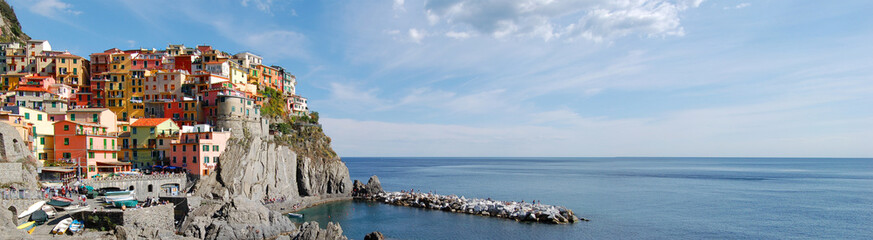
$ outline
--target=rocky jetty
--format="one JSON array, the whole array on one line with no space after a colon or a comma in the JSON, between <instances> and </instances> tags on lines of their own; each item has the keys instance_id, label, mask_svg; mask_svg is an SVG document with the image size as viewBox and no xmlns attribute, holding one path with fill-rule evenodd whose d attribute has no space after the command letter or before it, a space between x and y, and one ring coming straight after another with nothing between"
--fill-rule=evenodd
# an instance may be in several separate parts
<instances>
[{"instance_id":1,"label":"rocky jetty","mask_svg":"<svg viewBox=\"0 0 873 240\"><path fill-rule=\"evenodd\" d=\"M364 240L383 240L385 239L382 233L377 231L373 232L372 232L366 235L365 234Z\"/></svg>"},{"instance_id":2,"label":"rocky jetty","mask_svg":"<svg viewBox=\"0 0 873 240\"><path fill-rule=\"evenodd\" d=\"M499 201L487 199L468 199L462 196L432 194L428 193L384 192L373 195L367 199L394 205L414 207L478 215L513 219L522 222L531 222L557 224L561 224L574 223L580 221L588 221L585 219L579 219L572 210L564 207L541 204L523 203L511 201Z\"/></svg>"}]
</instances>

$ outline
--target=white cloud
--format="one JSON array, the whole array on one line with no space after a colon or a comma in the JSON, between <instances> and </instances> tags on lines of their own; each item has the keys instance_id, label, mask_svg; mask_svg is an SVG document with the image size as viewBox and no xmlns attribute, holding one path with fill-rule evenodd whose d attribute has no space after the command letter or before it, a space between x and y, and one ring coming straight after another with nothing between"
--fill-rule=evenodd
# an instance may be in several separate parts
<instances>
[{"instance_id":1,"label":"white cloud","mask_svg":"<svg viewBox=\"0 0 873 240\"><path fill-rule=\"evenodd\" d=\"M393 7L392 5L393 10L398 11L406 11L404 4L405 0L394 0L393 3Z\"/></svg>"},{"instance_id":2,"label":"white cloud","mask_svg":"<svg viewBox=\"0 0 873 240\"><path fill-rule=\"evenodd\" d=\"M751 6L751 3L741 3L737 5L732 7L724 7L725 10L738 9L746 8L747 7Z\"/></svg>"},{"instance_id":3,"label":"white cloud","mask_svg":"<svg viewBox=\"0 0 873 240\"><path fill-rule=\"evenodd\" d=\"M64 2L60 0L38 0L29 7L30 11L43 16L55 19L62 15L72 14L73 15L78 15L83 12L74 10L72 5Z\"/></svg>"},{"instance_id":4,"label":"white cloud","mask_svg":"<svg viewBox=\"0 0 873 240\"><path fill-rule=\"evenodd\" d=\"M450 31L445 34L448 37L456 39L465 39L471 37L471 34L468 32L460 32Z\"/></svg>"},{"instance_id":5,"label":"white cloud","mask_svg":"<svg viewBox=\"0 0 873 240\"><path fill-rule=\"evenodd\" d=\"M306 58L309 56L302 46L306 40L304 35L296 32L284 30L270 30L263 32L256 32L250 33L245 37L236 39L245 45L267 57L276 58L280 57L289 58Z\"/></svg>"},{"instance_id":6,"label":"white cloud","mask_svg":"<svg viewBox=\"0 0 873 240\"><path fill-rule=\"evenodd\" d=\"M680 0L676 1L660 0L606 1L597 0L581 1L559 0L525 1L485 1L463 0L447 0L445 1L430 1L425 4L424 14L430 25L446 24L449 29L467 29L497 38L518 37L529 37L540 38L546 41L562 37L572 40L580 38L601 41L630 35L653 36L680 36L684 34L679 15L688 9L698 7L703 0Z\"/></svg>"},{"instance_id":7,"label":"white cloud","mask_svg":"<svg viewBox=\"0 0 873 240\"><path fill-rule=\"evenodd\" d=\"M421 30L419 30L415 28L410 28L408 31L408 35L411 40L416 43L421 43L421 41L427 34L427 33Z\"/></svg>"},{"instance_id":8,"label":"white cloud","mask_svg":"<svg viewBox=\"0 0 873 240\"><path fill-rule=\"evenodd\" d=\"M127 40L128 46L128 47L132 48L135 47L136 43L136 41L132 40Z\"/></svg>"},{"instance_id":9,"label":"white cloud","mask_svg":"<svg viewBox=\"0 0 873 240\"><path fill-rule=\"evenodd\" d=\"M252 2L257 9L268 14L271 13L271 7L273 0L241 0L241 5L248 8L249 2Z\"/></svg>"}]
</instances>

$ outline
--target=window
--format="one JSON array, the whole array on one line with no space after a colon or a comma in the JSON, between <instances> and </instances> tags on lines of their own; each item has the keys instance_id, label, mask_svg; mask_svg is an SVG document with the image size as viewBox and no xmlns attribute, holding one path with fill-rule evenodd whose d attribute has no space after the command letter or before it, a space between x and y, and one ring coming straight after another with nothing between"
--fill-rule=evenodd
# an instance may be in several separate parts
<instances>
[{"instance_id":1,"label":"window","mask_svg":"<svg viewBox=\"0 0 873 240\"><path fill-rule=\"evenodd\" d=\"M123 131L128 131L128 127L126 126L122 126Z\"/></svg>"},{"instance_id":2,"label":"window","mask_svg":"<svg viewBox=\"0 0 873 240\"><path fill-rule=\"evenodd\" d=\"M209 163L209 157L204 157L204 163Z\"/></svg>"},{"instance_id":3,"label":"window","mask_svg":"<svg viewBox=\"0 0 873 240\"><path fill-rule=\"evenodd\" d=\"M69 131L69 125L64 125L64 129L63 127L64 131Z\"/></svg>"},{"instance_id":4,"label":"window","mask_svg":"<svg viewBox=\"0 0 873 240\"><path fill-rule=\"evenodd\" d=\"M52 108L56 108L56 102L52 102Z\"/></svg>"},{"instance_id":5,"label":"window","mask_svg":"<svg viewBox=\"0 0 873 240\"><path fill-rule=\"evenodd\" d=\"M155 133L155 129L156 128L152 127L150 129L150 134L154 134Z\"/></svg>"},{"instance_id":6,"label":"window","mask_svg":"<svg viewBox=\"0 0 873 240\"><path fill-rule=\"evenodd\" d=\"M175 157L173 157L173 161L172 159L173 163L177 163L177 158Z\"/></svg>"},{"instance_id":7,"label":"window","mask_svg":"<svg viewBox=\"0 0 873 240\"><path fill-rule=\"evenodd\" d=\"M182 151L185 152L186 150L186 146L188 145L182 145Z\"/></svg>"},{"instance_id":8,"label":"window","mask_svg":"<svg viewBox=\"0 0 873 240\"><path fill-rule=\"evenodd\" d=\"M175 145L173 145L173 151L176 152L177 150L177 146Z\"/></svg>"},{"instance_id":9,"label":"window","mask_svg":"<svg viewBox=\"0 0 873 240\"><path fill-rule=\"evenodd\" d=\"M25 113L25 119L29 120L30 118L29 119L30 114L29 113Z\"/></svg>"},{"instance_id":10,"label":"window","mask_svg":"<svg viewBox=\"0 0 873 240\"><path fill-rule=\"evenodd\" d=\"M203 145L202 147L204 152L210 151L209 150L209 145Z\"/></svg>"},{"instance_id":11,"label":"window","mask_svg":"<svg viewBox=\"0 0 873 240\"><path fill-rule=\"evenodd\" d=\"M197 158L196 157L192 157L192 163L197 163Z\"/></svg>"},{"instance_id":12,"label":"window","mask_svg":"<svg viewBox=\"0 0 873 240\"><path fill-rule=\"evenodd\" d=\"M159 139L159 145L164 145L163 139Z\"/></svg>"},{"instance_id":13,"label":"window","mask_svg":"<svg viewBox=\"0 0 873 240\"><path fill-rule=\"evenodd\" d=\"M64 145L69 145L69 138L64 138Z\"/></svg>"},{"instance_id":14,"label":"window","mask_svg":"<svg viewBox=\"0 0 873 240\"><path fill-rule=\"evenodd\" d=\"M90 139L89 140L89 147L90 145L89 149L93 149L93 144L94 146L93 139L94 138Z\"/></svg>"},{"instance_id":15,"label":"window","mask_svg":"<svg viewBox=\"0 0 873 240\"><path fill-rule=\"evenodd\" d=\"M132 134L137 134L137 128L133 127L135 128L130 129L132 130Z\"/></svg>"},{"instance_id":16,"label":"window","mask_svg":"<svg viewBox=\"0 0 873 240\"><path fill-rule=\"evenodd\" d=\"M40 143L41 145L45 145L45 137L41 137L40 139Z\"/></svg>"},{"instance_id":17,"label":"window","mask_svg":"<svg viewBox=\"0 0 873 240\"><path fill-rule=\"evenodd\" d=\"M187 159L184 155L182 158L182 163L187 163Z\"/></svg>"},{"instance_id":18,"label":"window","mask_svg":"<svg viewBox=\"0 0 873 240\"><path fill-rule=\"evenodd\" d=\"M103 144L104 148L102 149L108 149L107 146L107 139L103 139Z\"/></svg>"},{"instance_id":19,"label":"window","mask_svg":"<svg viewBox=\"0 0 873 240\"><path fill-rule=\"evenodd\" d=\"M37 114L37 119L38 121L42 121L43 120L43 116L41 114Z\"/></svg>"},{"instance_id":20,"label":"window","mask_svg":"<svg viewBox=\"0 0 873 240\"><path fill-rule=\"evenodd\" d=\"M117 158L117 153L113 152L112 154L112 158L115 159Z\"/></svg>"},{"instance_id":21,"label":"window","mask_svg":"<svg viewBox=\"0 0 873 240\"><path fill-rule=\"evenodd\" d=\"M88 158L93 158L91 159L95 158L95 153L93 152L89 152L88 154Z\"/></svg>"},{"instance_id":22,"label":"window","mask_svg":"<svg viewBox=\"0 0 873 240\"><path fill-rule=\"evenodd\" d=\"M67 159L71 158L71 153L64 153L62 154L63 158L67 158Z\"/></svg>"},{"instance_id":23,"label":"window","mask_svg":"<svg viewBox=\"0 0 873 240\"><path fill-rule=\"evenodd\" d=\"M213 145L213 151L218 152L219 150L219 146L217 145Z\"/></svg>"},{"instance_id":24,"label":"window","mask_svg":"<svg viewBox=\"0 0 873 240\"><path fill-rule=\"evenodd\" d=\"M97 114L93 114L92 116L93 120L93 122L98 122L98 116Z\"/></svg>"},{"instance_id":25,"label":"window","mask_svg":"<svg viewBox=\"0 0 873 240\"><path fill-rule=\"evenodd\" d=\"M76 114L71 114L71 121L76 121Z\"/></svg>"}]
</instances>

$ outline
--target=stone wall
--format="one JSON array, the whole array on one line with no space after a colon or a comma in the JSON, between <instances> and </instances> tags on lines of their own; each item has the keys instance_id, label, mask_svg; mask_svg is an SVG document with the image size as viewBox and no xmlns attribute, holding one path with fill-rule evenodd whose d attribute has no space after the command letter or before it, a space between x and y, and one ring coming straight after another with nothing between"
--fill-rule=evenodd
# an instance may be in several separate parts
<instances>
[{"instance_id":1,"label":"stone wall","mask_svg":"<svg viewBox=\"0 0 873 240\"><path fill-rule=\"evenodd\" d=\"M21 179L22 173L23 168L21 163L0 163L0 183L22 182L23 180Z\"/></svg>"},{"instance_id":2,"label":"stone wall","mask_svg":"<svg viewBox=\"0 0 873 240\"><path fill-rule=\"evenodd\" d=\"M125 190L134 190L137 200L143 201L150 197L155 198L163 196L171 196L162 192L161 186L168 184L178 185L179 189L179 196L184 196L184 188L187 184L187 178L183 176L163 178L155 176L151 178L153 176L146 176L140 179L105 180L87 180L82 182L85 184L93 187L96 189L111 187L119 188Z\"/></svg>"}]
</instances>

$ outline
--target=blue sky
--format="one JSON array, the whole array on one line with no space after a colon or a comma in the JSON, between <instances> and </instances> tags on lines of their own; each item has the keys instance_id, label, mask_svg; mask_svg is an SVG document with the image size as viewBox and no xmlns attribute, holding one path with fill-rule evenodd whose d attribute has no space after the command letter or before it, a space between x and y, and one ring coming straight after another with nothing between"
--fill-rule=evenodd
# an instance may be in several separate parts
<instances>
[{"instance_id":1,"label":"blue sky","mask_svg":"<svg viewBox=\"0 0 873 240\"><path fill-rule=\"evenodd\" d=\"M873 44L873 21L871 1L796 1L598 0L572 1L549 0L327 1L122 1L11 0L25 32L35 39L48 39L56 50L66 49L81 56L111 48L165 48L169 43L190 45L207 44L231 53L250 51L263 55L266 63L284 66L299 78L298 93L309 98L310 109L320 112L324 126L340 156L651 156L794 157L873 157Z\"/></svg>"}]
</instances>

